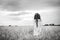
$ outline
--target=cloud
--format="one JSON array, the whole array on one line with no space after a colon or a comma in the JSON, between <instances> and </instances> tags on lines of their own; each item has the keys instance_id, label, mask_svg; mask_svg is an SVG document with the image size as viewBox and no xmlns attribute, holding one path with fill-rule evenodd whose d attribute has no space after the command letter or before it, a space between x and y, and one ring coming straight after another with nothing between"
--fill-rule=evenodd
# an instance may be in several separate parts
<instances>
[{"instance_id":1,"label":"cloud","mask_svg":"<svg viewBox=\"0 0 60 40\"><path fill-rule=\"evenodd\" d=\"M60 6L60 0L0 0L0 7L3 9L7 9L9 11L13 11L26 10L36 10L42 8L40 7L44 7L47 6L45 7L50 6Z\"/></svg>"},{"instance_id":2,"label":"cloud","mask_svg":"<svg viewBox=\"0 0 60 40\"><path fill-rule=\"evenodd\" d=\"M13 11L20 10L21 6L21 0L0 0L0 4L2 7L2 9L12 10Z\"/></svg>"},{"instance_id":3,"label":"cloud","mask_svg":"<svg viewBox=\"0 0 60 40\"><path fill-rule=\"evenodd\" d=\"M12 13L7 15L11 16L18 16L22 15L31 14L27 12L22 11L24 12L19 13L21 12L14 14Z\"/></svg>"}]
</instances>

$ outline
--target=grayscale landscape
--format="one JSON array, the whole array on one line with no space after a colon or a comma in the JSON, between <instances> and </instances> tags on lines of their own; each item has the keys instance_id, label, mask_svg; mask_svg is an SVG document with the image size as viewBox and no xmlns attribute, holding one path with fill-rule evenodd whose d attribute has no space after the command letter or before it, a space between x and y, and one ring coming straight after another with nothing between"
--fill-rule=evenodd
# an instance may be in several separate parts
<instances>
[{"instance_id":1,"label":"grayscale landscape","mask_svg":"<svg viewBox=\"0 0 60 40\"><path fill-rule=\"evenodd\" d=\"M0 0L0 40L60 40L60 0ZM35 28L36 24L34 23L36 23L34 19L34 17L35 13L39 13L41 17L41 24L40 22L39 24L40 21L37 23L39 23L38 28L37 29ZM37 36L38 35L34 35L34 30L36 30L34 29L38 30L39 35Z\"/></svg>"}]
</instances>

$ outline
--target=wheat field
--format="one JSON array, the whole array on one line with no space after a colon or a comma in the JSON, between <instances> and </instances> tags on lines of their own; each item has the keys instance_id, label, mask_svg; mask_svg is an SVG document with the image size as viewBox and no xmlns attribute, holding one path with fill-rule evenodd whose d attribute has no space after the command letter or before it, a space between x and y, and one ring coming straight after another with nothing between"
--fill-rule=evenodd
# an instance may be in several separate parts
<instances>
[{"instance_id":1,"label":"wheat field","mask_svg":"<svg viewBox=\"0 0 60 40\"><path fill-rule=\"evenodd\" d=\"M60 40L60 26L44 26L40 27L41 29L39 34L38 37L33 36L33 29L34 31L33 26L0 26L0 40Z\"/></svg>"}]
</instances>

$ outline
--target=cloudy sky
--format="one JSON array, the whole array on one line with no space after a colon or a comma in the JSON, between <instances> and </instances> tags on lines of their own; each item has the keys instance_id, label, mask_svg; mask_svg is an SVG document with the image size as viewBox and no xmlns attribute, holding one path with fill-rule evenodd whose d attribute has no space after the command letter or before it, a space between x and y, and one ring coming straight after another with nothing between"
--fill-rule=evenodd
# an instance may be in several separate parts
<instances>
[{"instance_id":1,"label":"cloudy sky","mask_svg":"<svg viewBox=\"0 0 60 40\"><path fill-rule=\"evenodd\" d=\"M28 25L33 24L34 20L33 19L35 13L38 12L41 14L42 22L45 23L55 23L60 24L59 19L60 21L60 16L59 18L60 14L60 10L59 12L60 6L60 0L0 0L0 24L6 25L10 24L17 25L26 25L30 24Z\"/></svg>"},{"instance_id":2,"label":"cloudy sky","mask_svg":"<svg viewBox=\"0 0 60 40\"><path fill-rule=\"evenodd\" d=\"M60 6L60 0L0 0L1 9L6 9L10 11L14 11L23 10L39 10L43 7L52 6Z\"/></svg>"}]
</instances>

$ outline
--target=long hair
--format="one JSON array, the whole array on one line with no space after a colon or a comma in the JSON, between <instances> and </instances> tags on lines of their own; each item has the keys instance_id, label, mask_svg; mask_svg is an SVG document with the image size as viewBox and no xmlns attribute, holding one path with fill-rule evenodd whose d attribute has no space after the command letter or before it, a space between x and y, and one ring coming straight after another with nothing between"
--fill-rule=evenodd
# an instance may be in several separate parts
<instances>
[{"instance_id":1,"label":"long hair","mask_svg":"<svg viewBox=\"0 0 60 40\"><path fill-rule=\"evenodd\" d=\"M41 21L41 17L39 13L35 13L34 18L35 19L40 19Z\"/></svg>"}]
</instances>

